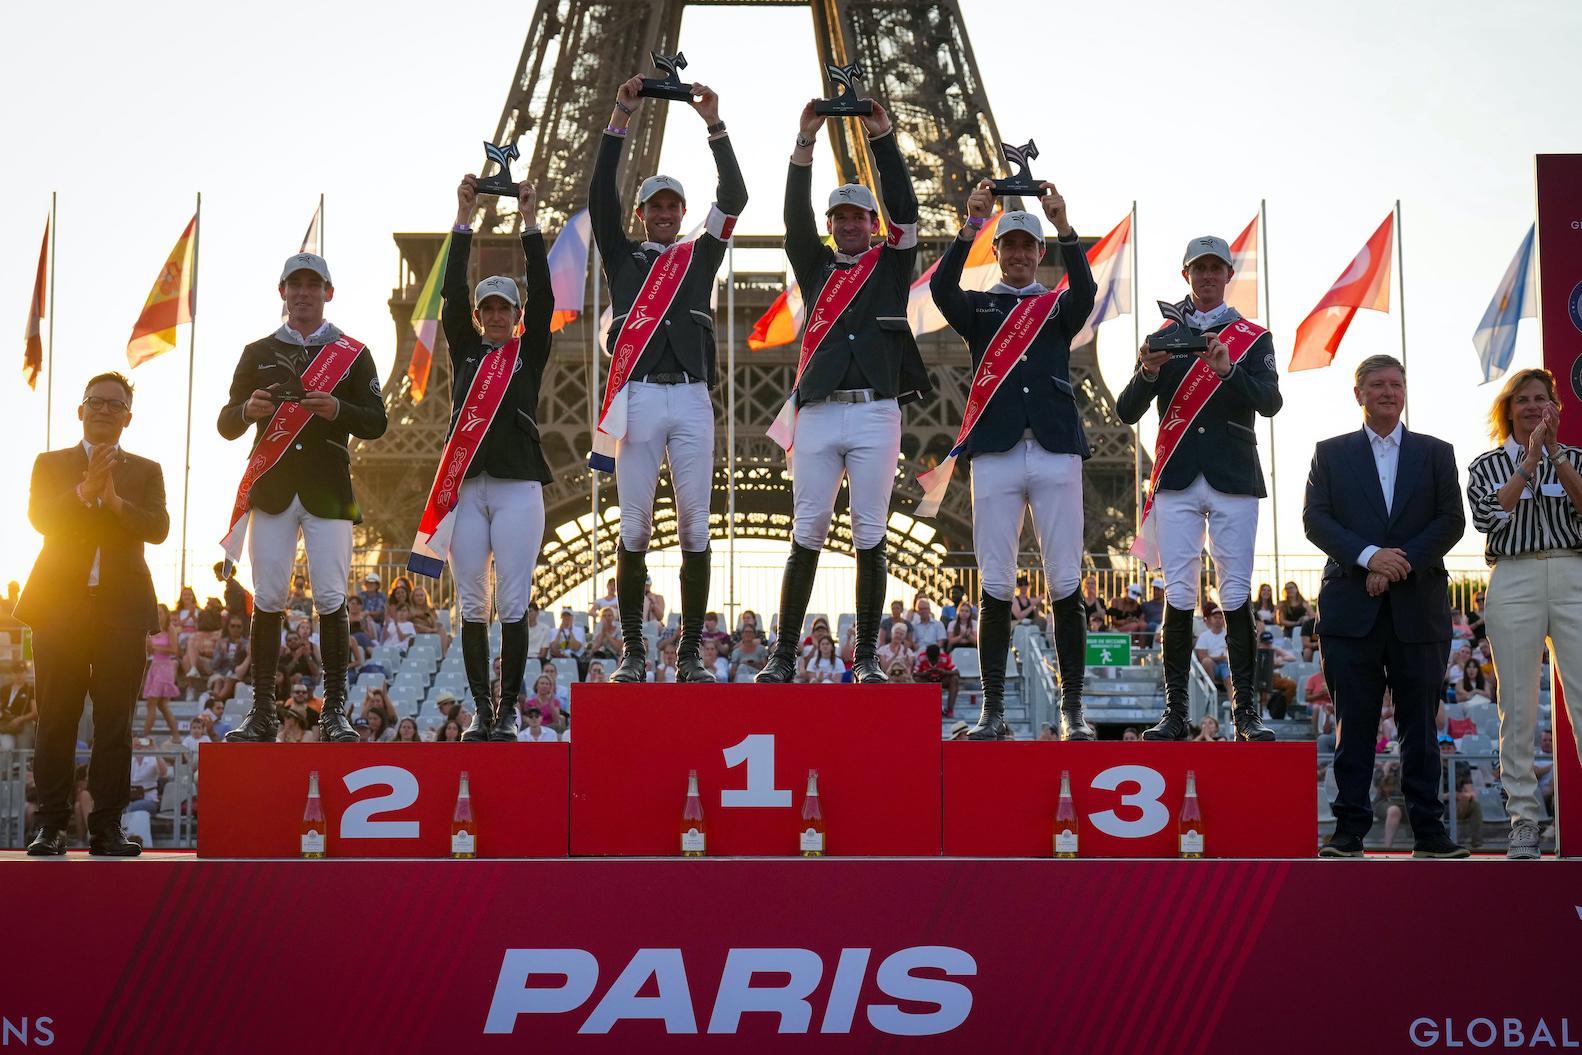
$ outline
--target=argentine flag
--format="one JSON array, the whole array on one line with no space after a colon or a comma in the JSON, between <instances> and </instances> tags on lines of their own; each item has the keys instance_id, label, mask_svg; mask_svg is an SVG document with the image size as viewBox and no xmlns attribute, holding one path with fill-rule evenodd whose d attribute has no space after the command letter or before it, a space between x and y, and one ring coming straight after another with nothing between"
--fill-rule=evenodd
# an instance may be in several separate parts
<instances>
[{"instance_id":1,"label":"argentine flag","mask_svg":"<svg viewBox=\"0 0 1582 1055\"><path fill-rule=\"evenodd\" d=\"M1533 266L1535 227L1530 227L1473 336L1473 343L1481 362L1485 384L1507 372L1513 356L1519 319L1536 317L1536 297L1533 288Z\"/></svg>"}]
</instances>

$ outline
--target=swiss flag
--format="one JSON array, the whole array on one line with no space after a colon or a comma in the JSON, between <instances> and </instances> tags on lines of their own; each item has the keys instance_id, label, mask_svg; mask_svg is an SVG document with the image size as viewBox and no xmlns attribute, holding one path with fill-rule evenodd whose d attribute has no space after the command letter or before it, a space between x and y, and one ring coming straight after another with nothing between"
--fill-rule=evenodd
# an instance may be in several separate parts
<instances>
[{"instance_id":1,"label":"swiss flag","mask_svg":"<svg viewBox=\"0 0 1582 1055\"><path fill-rule=\"evenodd\" d=\"M1389 312L1393 226L1393 212L1384 220L1346 270L1297 329L1295 345L1289 368L1291 372L1329 366L1357 310L1366 309Z\"/></svg>"}]
</instances>

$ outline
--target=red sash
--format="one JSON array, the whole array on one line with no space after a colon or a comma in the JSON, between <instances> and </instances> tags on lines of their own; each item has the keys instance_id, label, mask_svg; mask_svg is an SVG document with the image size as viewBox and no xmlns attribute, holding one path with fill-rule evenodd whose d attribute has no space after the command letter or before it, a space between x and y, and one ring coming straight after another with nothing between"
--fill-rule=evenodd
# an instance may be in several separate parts
<instances>
[{"instance_id":1,"label":"red sash","mask_svg":"<svg viewBox=\"0 0 1582 1055\"><path fill-rule=\"evenodd\" d=\"M1171 398L1162 417L1156 442L1155 457L1142 517L1141 528L1129 552L1150 567L1160 567L1159 551L1151 513L1159 479L1180 441L1208 401L1221 385L1222 379L1200 358L1188 369ZM1241 360L1257 339L1267 332L1262 326L1239 319L1224 328L1217 338L1227 346L1233 366Z\"/></svg>"},{"instance_id":2,"label":"red sash","mask_svg":"<svg viewBox=\"0 0 1582 1055\"><path fill-rule=\"evenodd\" d=\"M797 410L796 392L806 367L833 328L833 323L850 306L874 273L886 245L882 242L861 254L853 266L833 270L821 288L804 330L799 360L790 395L780 412L766 434L789 454L793 448Z\"/></svg>"},{"instance_id":3,"label":"red sash","mask_svg":"<svg viewBox=\"0 0 1582 1055\"><path fill-rule=\"evenodd\" d=\"M1056 308L1061 291L1055 290L1024 298L1013 308L994 335L974 373L962 423L949 454L937 467L919 475L918 480L924 491L924 497L917 507L916 516L931 517L937 513L953 474L955 463L971 431L1017 361L1031 346Z\"/></svg>"},{"instance_id":4,"label":"red sash","mask_svg":"<svg viewBox=\"0 0 1582 1055\"><path fill-rule=\"evenodd\" d=\"M298 402L281 403L269 421L262 438L253 450L237 491L228 531L221 543L231 561L239 561L251 509L251 490L259 479L274 467L314 415ZM350 336L343 335L336 341L323 347L309 364L302 378L303 390L310 392L330 392L345 378L365 346Z\"/></svg>"},{"instance_id":5,"label":"red sash","mask_svg":"<svg viewBox=\"0 0 1582 1055\"><path fill-rule=\"evenodd\" d=\"M654 262L612 346L610 367L589 462L590 468L608 473L614 471L614 457L618 443L626 431L625 408L625 388L636 365L654 337L663 327L663 322L682 286L689 270L697 244L696 238L671 244Z\"/></svg>"},{"instance_id":6,"label":"red sash","mask_svg":"<svg viewBox=\"0 0 1582 1055\"><path fill-rule=\"evenodd\" d=\"M459 489L503 402L519 359L520 339L512 338L506 344L484 356L466 394L455 425L445 445L412 548L408 564L409 570L435 578L442 573L454 524L453 512L459 496Z\"/></svg>"}]
</instances>

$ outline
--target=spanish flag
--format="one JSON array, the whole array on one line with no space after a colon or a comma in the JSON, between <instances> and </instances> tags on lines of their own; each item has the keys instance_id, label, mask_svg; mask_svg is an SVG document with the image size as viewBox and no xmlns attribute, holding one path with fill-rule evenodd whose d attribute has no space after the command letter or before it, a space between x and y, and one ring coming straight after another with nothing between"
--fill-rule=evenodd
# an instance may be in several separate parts
<instances>
[{"instance_id":1,"label":"spanish flag","mask_svg":"<svg viewBox=\"0 0 1582 1055\"><path fill-rule=\"evenodd\" d=\"M127 349L129 365L133 368L174 348L176 344L176 326L192 322L195 309L195 288L194 259L198 218L196 212L171 252L152 288L141 314L134 327Z\"/></svg>"}]
</instances>

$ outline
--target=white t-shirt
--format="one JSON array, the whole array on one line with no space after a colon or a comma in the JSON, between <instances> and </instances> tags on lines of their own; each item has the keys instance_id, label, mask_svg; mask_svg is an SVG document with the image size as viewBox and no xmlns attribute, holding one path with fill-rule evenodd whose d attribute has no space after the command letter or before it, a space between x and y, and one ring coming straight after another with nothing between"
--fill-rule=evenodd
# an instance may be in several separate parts
<instances>
[{"instance_id":1,"label":"white t-shirt","mask_svg":"<svg viewBox=\"0 0 1582 1055\"><path fill-rule=\"evenodd\" d=\"M517 735L518 742L528 742L551 743L558 742L559 734L552 728L541 725L538 730L541 735L537 737L531 736L528 728L520 729Z\"/></svg>"},{"instance_id":2,"label":"white t-shirt","mask_svg":"<svg viewBox=\"0 0 1582 1055\"><path fill-rule=\"evenodd\" d=\"M1195 647L1198 650L1206 652L1211 658L1225 657L1227 653L1227 631L1216 633L1205 629L1198 638Z\"/></svg>"},{"instance_id":3,"label":"white t-shirt","mask_svg":"<svg viewBox=\"0 0 1582 1055\"><path fill-rule=\"evenodd\" d=\"M159 759L152 755L134 755L130 767L130 785L144 787L144 798L150 801L158 801L158 775Z\"/></svg>"},{"instance_id":4,"label":"white t-shirt","mask_svg":"<svg viewBox=\"0 0 1582 1055\"><path fill-rule=\"evenodd\" d=\"M844 665L839 659L821 658L809 660L807 664L807 670L813 677L813 681L817 683L835 683L840 681L844 670Z\"/></svg>"}]
</instances>

